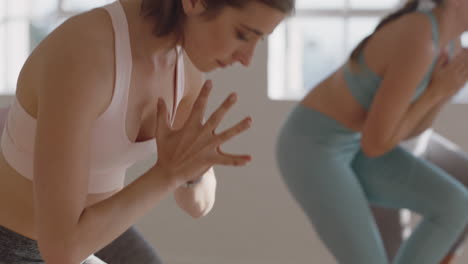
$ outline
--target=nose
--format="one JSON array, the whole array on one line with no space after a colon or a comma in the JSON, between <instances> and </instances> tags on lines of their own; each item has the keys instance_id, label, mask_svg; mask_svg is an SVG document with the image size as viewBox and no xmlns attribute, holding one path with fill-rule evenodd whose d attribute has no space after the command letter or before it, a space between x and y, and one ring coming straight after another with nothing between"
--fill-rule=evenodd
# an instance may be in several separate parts
<instances>
[{"instance_id":1,"label":"nose","mask_svg":"<svg viewBox=\"0 0 468 264\"><path fill-rule=\"evenodd\" d=\"M240 63L245 67L247 67L251 64L252 58L253 57L256 45L249 45L249 46L243 49L236 51L233 56L234 60L234 61L238 61Z\"/></svg>"}]
</instances>

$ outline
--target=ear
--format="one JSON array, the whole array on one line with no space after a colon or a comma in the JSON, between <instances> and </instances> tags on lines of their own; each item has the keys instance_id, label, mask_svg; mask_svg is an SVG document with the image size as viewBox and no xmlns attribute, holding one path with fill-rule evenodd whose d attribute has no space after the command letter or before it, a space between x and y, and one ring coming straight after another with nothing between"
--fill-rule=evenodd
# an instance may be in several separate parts
<instances>
[{"instance_id":1,"label":"ear","mask_svg":"<svg viewBox=\"0 0 468 264\"><path fill-rule=\"evenodd\" d=\"M182 2L183 9L185 13L187 16L194 15L200 15L206 11L204 0L178 0Z\"/></svg>"}]
</instances>

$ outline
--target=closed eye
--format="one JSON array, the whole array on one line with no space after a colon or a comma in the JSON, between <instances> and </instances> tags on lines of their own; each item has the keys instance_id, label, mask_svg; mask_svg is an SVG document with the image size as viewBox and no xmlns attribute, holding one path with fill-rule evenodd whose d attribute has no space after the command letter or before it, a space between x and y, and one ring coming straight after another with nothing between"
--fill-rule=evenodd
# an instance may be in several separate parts
<instances>
[{"instance_id":1,"label":"closed eye","mask_svg":"<svg viewBox=\"0 0 468 264\"><path fill-rule=\"evenodd\" d=\"M236 35L237 37L237 39L244 41L248 41L248 39L246 35L240 31L237 31Z\"/></svg>"}]
</instances>

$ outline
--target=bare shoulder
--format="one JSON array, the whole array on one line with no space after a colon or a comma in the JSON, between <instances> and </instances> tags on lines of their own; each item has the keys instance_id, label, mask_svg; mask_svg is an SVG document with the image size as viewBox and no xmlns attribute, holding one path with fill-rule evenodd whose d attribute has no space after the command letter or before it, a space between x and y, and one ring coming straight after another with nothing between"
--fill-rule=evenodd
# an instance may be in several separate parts
<instances>
[{"instance_id":1,"label":"bare shoulder","mask_svg":"<svg viewBox=\"0 0 468 264\"><path fill-rule=\"evenodd\" d=\"M379 46L384 48L390 54L390 58L403 52L423 52L427 55L433 55L435 52L432 40L433 39L432 32L432 26L431 22L426 15L418 12L414 12L403 16L393 22L391 22L376 33L376 38Z\"/></svg>"},{"instance_id":2,"label":"bare shoulder","mask_svg":"<svg viewBox=\"0 0 468 264\"><path fill-rule=\"evenodd\" d=\"M422 67L430 63L436 53L436 49L432 40L432 27L430 21L425 14L417 13L412 13L403 16L391 22L384 26L373 35L366 47L366 51L369 55L369 64L375 68L380 75L384 75L390 65L395 64L400 64L410 58L418 61Z\"/></svg>"},{"instance_id":3,"label":"bare shoulder","mask_svg":"<svg viewBox=\"0 0 468 264\"><path fill-rule=\"evenodd\" d=\"M110 102L113 92L115 71L114 40L112 24L110 18L104 9L95 9L72 17L58 27L43 40L31 56L31 71L40 68L37 80L39 85L35 88L39 102L41 96L53 97L46 100L52 99L80 105L86 105L88 110L98 115L105 109Z\"/></svg>"}]
</instances>

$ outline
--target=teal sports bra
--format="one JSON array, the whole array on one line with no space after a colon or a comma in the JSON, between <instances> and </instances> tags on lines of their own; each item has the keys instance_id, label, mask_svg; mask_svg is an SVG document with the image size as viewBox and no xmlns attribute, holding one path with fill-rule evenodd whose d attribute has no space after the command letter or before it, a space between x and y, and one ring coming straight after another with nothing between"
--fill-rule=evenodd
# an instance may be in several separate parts
<instances>
[{"instance_id":1,"label":"teal sports bra","mask_svg":"<svg viewBox=\"0 0 468 264\"><path fill-rule=\"evenodd\" d=\"M363 51L361 51L358 59L359 71L353 72L351 71L349 63L344 66L344 77L350 91L353 96L361 105L367 109L369 108L377 91L383 79L370 69L366 63ZM430 81L438 56L435 56L431 64L430 68L417 88L415 94L412 99L414 102L424 92ZM432 25L432 36L434 45L438 50L439 44L439 34L438 23L434 15L431 11L418 11L428 16ZM449 49L450 56L453 56L455 42L453 40L450 44Z\"/></svg>"}]
</instances>

